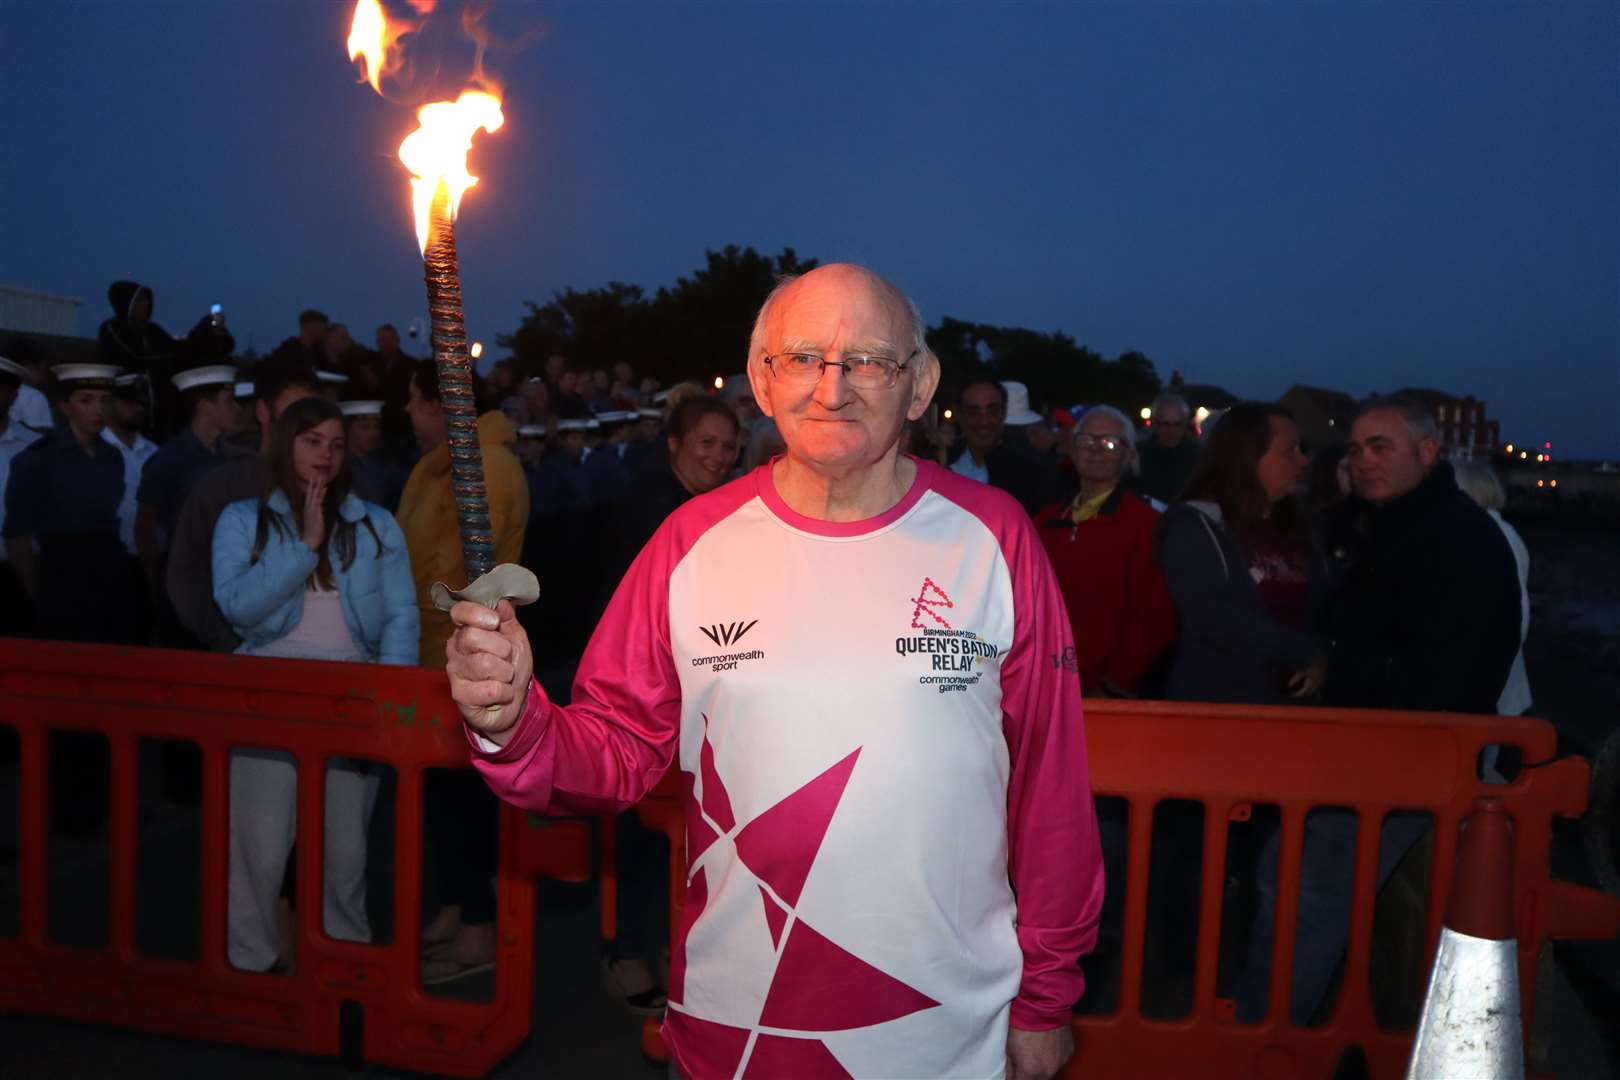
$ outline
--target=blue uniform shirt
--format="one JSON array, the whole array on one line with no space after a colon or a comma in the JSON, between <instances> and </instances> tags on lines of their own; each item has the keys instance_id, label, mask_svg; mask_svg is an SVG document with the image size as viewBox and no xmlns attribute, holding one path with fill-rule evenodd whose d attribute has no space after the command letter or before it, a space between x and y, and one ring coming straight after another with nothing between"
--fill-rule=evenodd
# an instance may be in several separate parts
<instances>
[{"instance_id":1,"label":"blue uniform shirt","mask_svg":"<svg viewBox=\"0 0 1620 1080\"><path fill-rule=\"evenodd\" d=\"M67 425L62 425L32 443L13 459L5 493L4 536L9 537L82 536L105 533L116 539L120 528L118 512L124 486L124 465L122 455L98 436L87 453Z\"/></svg>"},{"instance_id":2,"label":"blue uniform shirt","mask_svg":"<svg viewBox=\"0 0 1620 1080\"><path fill-rule=\"evenodd\" d=\"M204 445L188 427L167 441L144 465L135 501L155 508L163 546L168 547L186 499L199 480L224 460L217 445L212 449Z\"/></svg>"}]
</instances>

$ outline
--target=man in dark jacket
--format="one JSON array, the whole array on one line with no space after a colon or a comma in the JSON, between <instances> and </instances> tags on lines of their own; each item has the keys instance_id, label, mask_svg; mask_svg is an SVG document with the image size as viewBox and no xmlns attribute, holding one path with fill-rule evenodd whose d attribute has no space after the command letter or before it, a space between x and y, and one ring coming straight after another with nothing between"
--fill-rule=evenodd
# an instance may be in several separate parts
<instances>
[{"instance_id":1,"label":"man in dark jacket","mask_svg":"<svg viewBox=\"0 0 1620 1080\"><path fill-rule=\"evenodd\" d=\"M325 313L315 309L306 309L298 316L298 334L283 341L272 351L266 361L286 370L322 370L326 362L325 339L330 323Z\"/></svg>"},{"instance_id":2,"label":"man in dark jacket","mask_svg":"<svg viewBox=\"0 0 1620 1080\"><path fill-rule=\"evenodd\" d=\"M979 378L968 383L962 390L958 402L958 419L965 447L950 467L954 472L1008 491L1032 517L1058 497L1058 482L1056 460L1035 450L1021 430L1008 431L1043 419L1029 409L1027 392L1020 384L1005 384L989 378ZM1010 413L1008 385L1018 388L1020 401Z\"/></svg>"},{"instance_id":3,"label":"man in dark jacket","mask_svg":"<svg viewBox=\"0 0 1620 1080\"><path fill-rule=\"evenodd\" d=\"M1199 441L1192 427L1192 416L1187 402L1178 394L1166 391L1153 402L1151 430L1138 448L1141 469L1136 489L1145 497L1166 505L1172 504L1179 499L1196 466L1199 455Z\"/></svg>"},{"instance_id":4,"label":"man in dark jacket","mask_svg":"<svg viewBox=\"0 0 1620 1080\"><path fill-rule=\"evenodd\" d=\"M1336 594L1329 617L1333 644L1324 695L1330 705L1493 714L1519 647L1520 602L1515 559L1500 529L1456 484L1451 464L1439 460L1434 420L1424 406L1390 397L1363 404L1352 424L1348 449L1354 491L1366 505L1366 543Z\"/></svg>"}]
</instances>

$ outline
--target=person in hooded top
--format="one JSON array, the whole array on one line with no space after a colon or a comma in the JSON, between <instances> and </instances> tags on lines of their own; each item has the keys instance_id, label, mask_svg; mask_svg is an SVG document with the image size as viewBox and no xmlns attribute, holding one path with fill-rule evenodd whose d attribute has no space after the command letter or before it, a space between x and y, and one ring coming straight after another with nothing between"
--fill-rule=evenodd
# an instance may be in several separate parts
<instances>
[{"instance_id":1,"label":"person in hooded top","mask_svg":"<svg viewBox=\"0 0 1620 1080\"><path fill-rule=\"evenodd\" d=\"M174 402L169 383L178 351L178 343L164 328L152 320L155 298L151 288L134 281L120 280L109 285L108 297L113 313L98 329L98 347L102 362L124 370L147 375L150 392L154 395L150 403L149 430L160 443L170 432Z\"/></svg>"},{"instance_id":2,"label":"person in hooded top","mask_svg":"<svg viewBox=\"0 0 1620 1080\"><path fill-rule=\"evenodd\" d=\"M1211 434L1181 500L1161 520L1157 552L1176 610L1180 630L1165 695L1173 700L1279 705L1318 694L1324 682L1326 645L1319 630L1324 569L1315 551L1295 492L1307 462L1299 447L1298 429L1287 409L1262 402L1234 405Z\"/></svg>"}]
</instances>

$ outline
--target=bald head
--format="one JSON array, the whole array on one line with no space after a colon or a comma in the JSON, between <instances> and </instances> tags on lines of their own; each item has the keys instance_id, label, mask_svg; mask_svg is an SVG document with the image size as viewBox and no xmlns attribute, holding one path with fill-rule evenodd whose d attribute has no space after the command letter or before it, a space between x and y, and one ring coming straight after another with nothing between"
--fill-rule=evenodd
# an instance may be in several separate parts
<instances>
[{"instance_id":1,"label":"bald head","mask_svg":"<svg viewBox=\"0 0 1620 1080\"><path fill-rule=\"evenodd\" d=\"M779 327L781 311L790 303L815 303L833 299L845 303L854 300L872 317L889 322L894 328L883 341L864 343L865 351L895 356L903 360L913 352L928 354L923 322L915 305L897 286L867 268L848 263L834 263L782 280L767 297L758 314L751 337L748 358L751 363L761 360L767 351L810 346L810 342L789 342L772 337L773 319Z\"/></svg>"},{"instance_id":2,"label":"bald head","mask_svg":"<svg viewBox=\"0 0 1620 1080\"><path fill-rule=\"evenodd\" d=\"M923 339L923 326L915 308L898 288L863 267L834 263L785 282L772 291L757 317L750 345L748 372L758 405L774 419L786 445L788 459L829 474L847 474L893 458L906 422L921 417L938 383L938 364ZM888 359L897 370L893 384L852 383L844 361L856 356ZM781 373L780 358L789 352L822 359L819 373L802 378Z\"/></svg>"}]
</instances>

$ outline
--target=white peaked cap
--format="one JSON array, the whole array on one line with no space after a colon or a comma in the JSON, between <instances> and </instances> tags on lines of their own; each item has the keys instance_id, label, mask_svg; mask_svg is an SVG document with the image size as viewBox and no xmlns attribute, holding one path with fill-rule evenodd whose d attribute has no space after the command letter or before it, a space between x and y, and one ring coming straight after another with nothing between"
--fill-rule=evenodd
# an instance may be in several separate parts
<instances>
[{"instance_id":1,"label":"white peaked cap","mask_svg":"<svg viewBox=\"0 0 1620 1080\"><path fill-rule=\"evenodd\" d=\"M110 387L118 376L122 373L122 369L114 365L94 363L70 363L52 366L50 370L59 382L91 382L102 383Z\"/></svg>"},{"instance_id":2,"label":"white peaked cap","mask_svg":"<svg viewBox=\"0 0 1620 1080\"><path fill-rule=\"evenodd\" d=\"M171 379L177 390L182 392L206 386L233 384L237 381L236 369L229 365L209 365L175 373Z\"/></svg>"}]
</instances>

